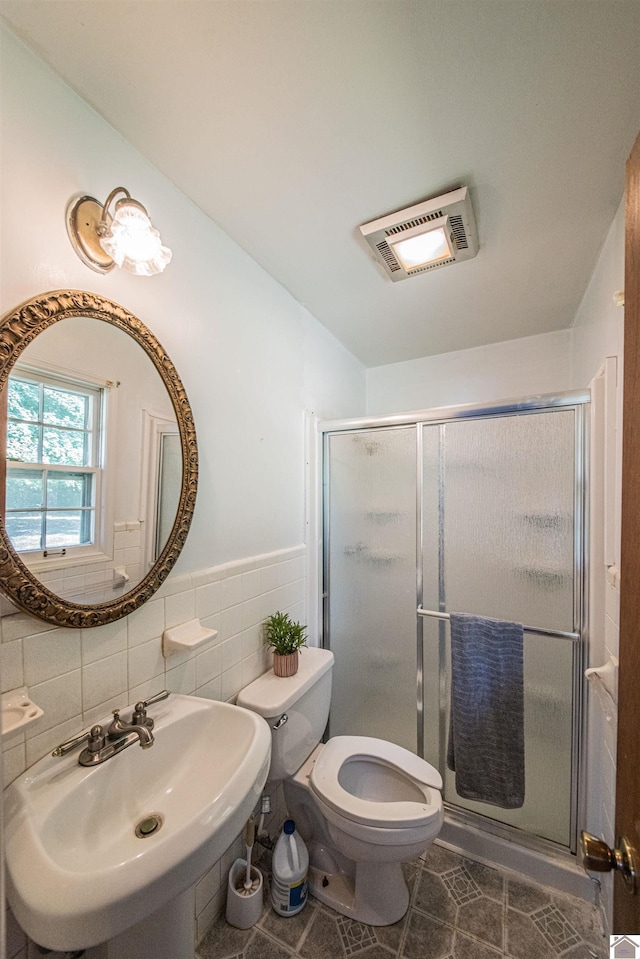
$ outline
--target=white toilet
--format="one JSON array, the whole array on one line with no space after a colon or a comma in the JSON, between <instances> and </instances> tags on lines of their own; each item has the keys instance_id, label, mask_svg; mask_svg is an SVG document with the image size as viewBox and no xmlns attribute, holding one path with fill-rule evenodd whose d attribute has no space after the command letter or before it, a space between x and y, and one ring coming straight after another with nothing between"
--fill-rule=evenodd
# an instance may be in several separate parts
<instances>
[{"instance_id":1,"label":"white toilet","mask_svg":"<svg viewBox=\"0 0 640 959\"><path fill-rule=\"evenodd\" d=\"M309 848L310 860L309 884L312 895L345 916L372 925L387 925L398 921L408 909L409 893L400 864L419 856L439 833L443 820L442 777L432 766L400 746L379 739L357 736L338 736L320 745L329 714L334 656L329 650L306 648L301 651L299 672L291 678L279 678L270 671L239 692L237 704L263 715L272 730L272 754L269 781L283 781L288 811Z\"/></svg>"}]
</instances>

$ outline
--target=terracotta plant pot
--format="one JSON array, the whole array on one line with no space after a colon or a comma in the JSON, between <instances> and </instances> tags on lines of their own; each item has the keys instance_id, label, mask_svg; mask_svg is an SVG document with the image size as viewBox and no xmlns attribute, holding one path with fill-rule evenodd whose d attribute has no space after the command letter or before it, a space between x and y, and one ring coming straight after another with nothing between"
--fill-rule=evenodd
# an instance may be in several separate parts
<instances>
[{"instance_id":1,"label":"terracotta plant pot","mask_svg":"<svg viewBox=\"0 0 640 959\"><path fill-rule=\"evenodd\" d=\"M298 672L299 658L299 654L297 650L294 653L284 655L273 653L273 668L275 676L284 677L289 677L294 675Z\"/></svg>"}]
</instances>

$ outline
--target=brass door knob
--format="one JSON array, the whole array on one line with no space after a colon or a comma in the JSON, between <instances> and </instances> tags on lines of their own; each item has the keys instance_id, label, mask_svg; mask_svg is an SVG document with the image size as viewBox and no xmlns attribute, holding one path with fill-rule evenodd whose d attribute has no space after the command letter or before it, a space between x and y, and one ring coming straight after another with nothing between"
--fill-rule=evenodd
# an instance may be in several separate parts
<instances>
[{"instance_id":1,"label":"brass door knob","mask_svg":"<svg viewBox=\"0 0 640 959\"><path fill-rule=\"evenodd\" d=\"M616 846L613 850L602 840L583 830L580 835L580 852L583 865L586 870L604 872L616 870L620 871L626 886L631 894L635 894L637 883L637 875L634 852L633 848L625 837L619 838Z\"/></svg>"}]
</instances>

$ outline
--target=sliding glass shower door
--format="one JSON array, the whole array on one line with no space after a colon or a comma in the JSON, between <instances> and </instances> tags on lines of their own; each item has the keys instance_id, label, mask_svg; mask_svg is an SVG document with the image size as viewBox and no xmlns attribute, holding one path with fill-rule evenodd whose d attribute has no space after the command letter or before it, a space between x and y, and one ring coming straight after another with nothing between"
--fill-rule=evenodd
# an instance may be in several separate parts
<instances>
[{"instance_id":1,"label":"sliding glass shower door","mask_svg":"<svg viewBox=\"0 0 640 959\"><path fill-rule=\"evenodd\" d=\"M325 448L325 640L337 656L330 733L380 736L418 752L441 771L445 784L445 800L464 814L480 813L489 820L568 847L574 847L580 712L581 647L578 639L581 613L582 497L581 470L583 407L577 404L548 408L478 413L393 427L328 433ZM525 731L525 803L519 810L508 810L461 798L455 790L455 774L446 768L450 678L449 622L415 613L419 606L427 613L465 612L518 622L560 634L547 636L524 630Z\"/></svg>"},{"instance_id":2,"label":"sliding glass shower door","mask_svg":"<svg viewBox=\"0 0 640 959\"><path fill-rule=\"evenodd\" d=\"M572 633L575 619L575 515L576 511L575 410L555 410L423 426L423 609L464 612ZM525 803L520 809L509 810L460 798L455 788L455 775L443 763L449 731L449 623L423 617L424 669L424 756L444 774L446 801L568 846L571 836L574 700L574 643L565 639L540 636L524 631Z\"/></svg>"},{"instance_id":3,"label":"sliding glass shower door","mask_svg":"<svg viewBox=\"0 0 640 959\"><path fill-rule=\"evenodd\" d=\"M393 741L415 752L417 747L416 720L416 509L417 483L415 427L331 434L327 438L330 487L324 492L332 504L326 514L329 523L326 547L325 592L330 613L331 646L338 666L334 669L331 726L332 735L343 733L374 736Z\"/></svg>"}]
</instances>

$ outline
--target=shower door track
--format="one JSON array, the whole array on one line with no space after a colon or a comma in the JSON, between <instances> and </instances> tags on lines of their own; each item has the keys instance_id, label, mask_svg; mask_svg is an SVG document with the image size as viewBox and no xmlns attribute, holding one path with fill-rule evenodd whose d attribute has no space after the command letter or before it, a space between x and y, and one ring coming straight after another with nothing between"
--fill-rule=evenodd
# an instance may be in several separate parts
<instances>
[{"instance_id":1,"label":"shower door track","mask_svg":"<svg viewBox=\"0 0 640 959\"><path fill-rule=\"evenodd\" d=\"M361 417L344 420L324 421L319 424L319 430L323 433L353 431L383 427L389 427L407 425L419 425L425 423L444 423L452 420L501 415L579 405L589 403L591 398L590 389L553 394L542 394L519 399L511 399L492 404L470 404L421 410L383 416Z\"/></svg>"},{"instance_id":2,"label":"shower door track","mask_svg":"<svg viewBox=\"0 0 640 959\"><path fill-rule=\"evenodd\" d=\"M544 394L490 404L474 404L437 408L379 417L367 417L320 423L319 429L322 434L353 432L368 429L415 426L417 435L417 565L416 570L417 610L417 681L416 690L418 755L424 758L424 654L422 622L426 615L439 619L441 721L445 714L444 694L445 688L445 623L449 616L445 609L445 595L441 588L439 599L440 610L423 610L422 549L423 544L422 461L422 426L469 419L488 419L573 407L576 411L575 445L574 552L574 631L546 631L539 627L524 630L572 641L574 661L573 676L573 705L572 768L569 839L568 846L448 802L443 803L449 815L460 824L485 830L489 833L511 842L515 839L528 850L575 861L577 845L578 822L584 818L585 774L582 752L586 726L583 704L585 652L585 638L588 634L587 611L587 580L585 566L587 543L587 483L586 464L588 460L587 431L583 407L591 401L590 389L553 394ZM324 584L322 592L327 603L329 584L328 553L326 549L322 565ZM440 722L440 756L444 757L444 722ZM330 648L330 638L325 615L324 645ZM323 523L325 543L329 537L328 518L325 513Z\"/></svg>"}]
</instances>

